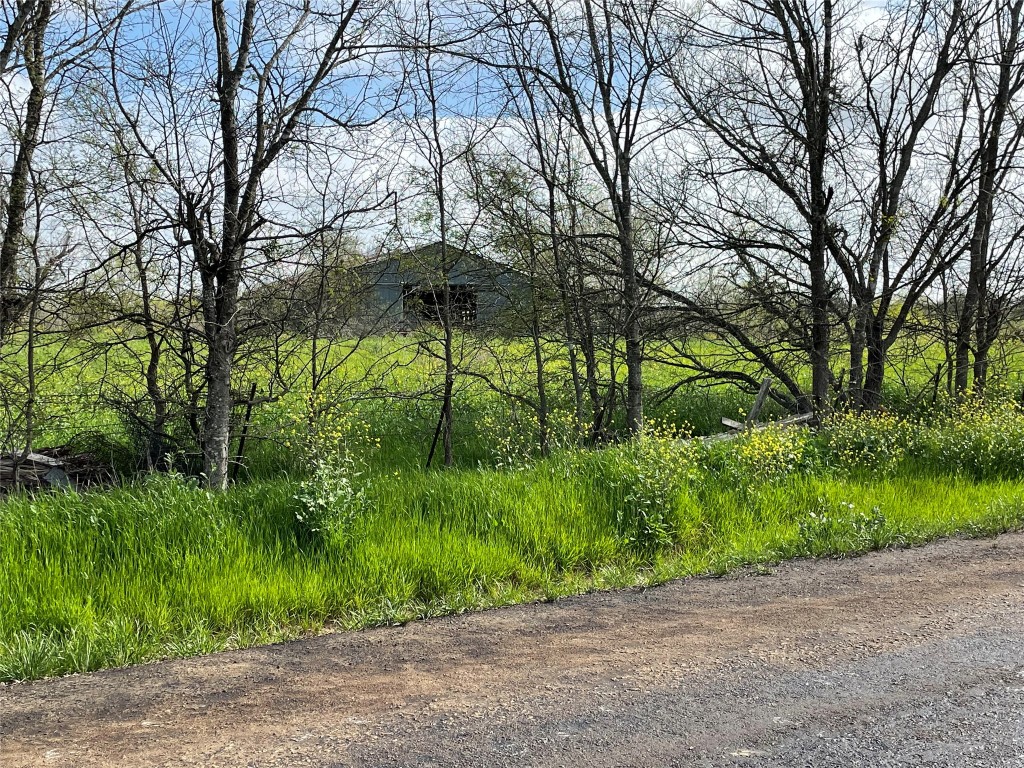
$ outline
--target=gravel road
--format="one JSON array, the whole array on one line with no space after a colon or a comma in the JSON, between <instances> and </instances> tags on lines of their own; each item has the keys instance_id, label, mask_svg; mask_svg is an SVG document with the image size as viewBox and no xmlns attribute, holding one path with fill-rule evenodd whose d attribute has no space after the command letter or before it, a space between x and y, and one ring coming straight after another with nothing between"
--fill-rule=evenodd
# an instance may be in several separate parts
<instances>
[{"instance_id":1,"label":"gravel road","mask_svg":"<svg viewBox=\"0 0 1024 768\"><path fill-rule=\"evenodd\" d=\"M1024 534L1009 534L995 539L941 542L917 549L882 552L851 560L803 561L774 567L769 574L686 580L651 589L605 593L363 632L334 634L268 647L34 683L0 686L0 766L491 766L814 766L985 766L1024 766Z\"/></svg>"}]
</instances>

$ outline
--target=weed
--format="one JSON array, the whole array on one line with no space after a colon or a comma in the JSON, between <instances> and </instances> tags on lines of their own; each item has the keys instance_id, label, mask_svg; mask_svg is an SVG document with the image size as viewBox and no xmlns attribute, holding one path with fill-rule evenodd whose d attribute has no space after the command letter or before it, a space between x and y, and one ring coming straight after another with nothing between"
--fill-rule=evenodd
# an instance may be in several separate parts
<instances>
[{"instance_id":1,"label":"weed","mask_svg":"<svg viewBox=\"0 0 1024 768\"><path fill-rule=\"evenodd\" d=\"M351 454L344 451L315 458L313 473L301 483L295 498L299 503L295 515L302 529L316 537L331 539L345 546L351 542L362 519L370 509L365 487L359 485L362 474Z\"/></svg>"},{"instance_id":2,"label":"weed","mask_svg":"<svg viewBox=\"0 0 1024 768\"><path fill-rule=\"evenodd\" d=\"M854 504L849 502L832 503L823 498L818 500L817 508L806 515L798 524L798 553L805 555L816 556L864 552L895 543L895 537L889 537L886 518L877 505L866 511L856 509Z\"/></svg>"}]
</instances>

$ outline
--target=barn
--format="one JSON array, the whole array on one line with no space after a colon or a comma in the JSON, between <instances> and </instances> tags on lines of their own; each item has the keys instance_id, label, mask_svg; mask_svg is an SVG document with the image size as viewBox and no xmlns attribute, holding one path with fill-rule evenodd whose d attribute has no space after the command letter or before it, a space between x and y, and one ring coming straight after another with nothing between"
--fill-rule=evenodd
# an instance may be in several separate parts
<instances>
[{"instance_id":1,"label":"barn","mask_svg":"<svg viewBox=\"0 0 1024 768\"><path fill-rule=\"evenodd\" d=\"M463 328L495 328L517 315L516 309L529 294L529 283L523 275L510 267L494 260L459 248L433 243L417 248L388 254L358 266L355 271L362 286L363 314L381 327L395 329L410 329L441 320L447 294L453 324Z\"/></svg>"}]
</instances>

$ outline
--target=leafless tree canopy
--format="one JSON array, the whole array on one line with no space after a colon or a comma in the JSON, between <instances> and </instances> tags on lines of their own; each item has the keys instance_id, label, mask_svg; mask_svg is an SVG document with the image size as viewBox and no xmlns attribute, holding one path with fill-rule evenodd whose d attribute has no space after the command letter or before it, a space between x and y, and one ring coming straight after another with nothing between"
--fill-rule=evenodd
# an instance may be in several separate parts
<instances>
[{"instance_id":1,"label":"leafless tree canopy","mask_svg":"<svg viewBox=\"0 0 1024 768\"><path fill-rule=\"evenodd\" d=\"M429 460L452 464L460 386L479 380L533 415L541 452L550 449L553 365L565 372L572 412L591 442L643 430L645 403L667 395L644 380L651 360L674 367L678 385L730 382L751 392L769 375L778 405L803 412L879 408L911 359L929 367L931 397L983 389L1005 372L1000 361L1019 324L1024 276L1020 148L1024 133L1024 0L711 0L695 3L661 0L462 0L299 2L4 0L0 49L4 141L0 154L0 449L27 455L33 444L39 384L51 361L75 353L129 367L97 394L139 432L146 465L158 467L186 444L196 446L206 483L221 490L229 481L237 404L249 401L247 371L264 370L259 396L267 400L294 386L328 387L362 340L403 330L395 303L421 303L413 352L437 363L438 381L415 395L431 403L437 424ZM464 328L485 314L465 286L466 264L479 261L505 270L488 290L508 311L499 327ZM409 259L417 253L423 285L411 286ZM384 375L363 390L388 398Z\"/></svg>"}]
</instances>

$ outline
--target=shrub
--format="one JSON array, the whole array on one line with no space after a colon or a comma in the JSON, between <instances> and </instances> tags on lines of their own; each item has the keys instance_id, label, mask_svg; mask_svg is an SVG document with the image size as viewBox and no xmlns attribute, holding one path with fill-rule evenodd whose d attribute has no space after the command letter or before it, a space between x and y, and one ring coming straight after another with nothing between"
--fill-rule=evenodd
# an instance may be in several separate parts
<instances>
[{"instance_id":1,"label":"shrub","mask_svg":"<svg viewBox=\"0 0 1024 768\"><path fill-rule=\"evenodd\" d=\"M1024 470L1024 412L1019 404L1007 398L989 398L974 397L958 403L947 413L924 429L914 451L933 470L966 474L977 479L1019 477Z\"/></svg>"},{"instance_id":2,"label":"shrub","mask_svg":"<svg viewBox=\"0 0 1024 768\"><path fill-rule=\"evenodd\" d=\"M851 502L832 502L819 497L817 507L799 522L797 548L799 554L812 556L872 550L893 543L894 539L888 535L886 518L877 505L869 511L857 511Z\"/></svg>"},{"instance_id":3,"label":"shrub","mask_svg":"<svg viewBox=\"0 0 1024 768\"><path fill-rule=\"evenodd\" d=\"M347 452L336 452L315 460L312 474L300 484L299 492L294 496L300 505L296 512L296 517L301 527L314 536L343 545L352 541L357 526L369 508L365 488L359 485L358 480L362 476L353 457Z\"/></svg>"},{"instance_id":4,"label":"shrub","mask_svg":"<svg viewBox=\"0 0 1024 768\"><path fill-rule=\"evenodd\" d=\"M876 475L891 476L913 448L918 437L919 425L886 412L857 413L848 412L835 415L824 424L820 432L820 441L826 463L842 471L865 470Z\"/></svg>"},{"instance_id":5,"label":"shrub","mask_svg":"<svg viewBox=\"0 0 1024 768\"><path fill-rule=\"evenodd\" d=\"M729 442L715 447L713 467L728 480L740 486L757 485L767 482L782 479L808 464L811 459L809 435L806 430L772 426L746 432Z\"/></svg>"}]
</instances>

